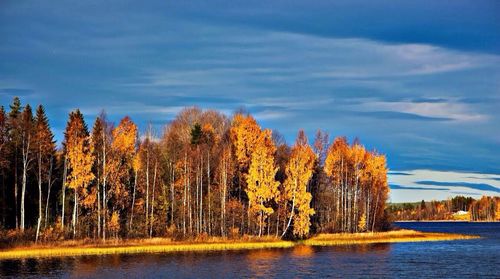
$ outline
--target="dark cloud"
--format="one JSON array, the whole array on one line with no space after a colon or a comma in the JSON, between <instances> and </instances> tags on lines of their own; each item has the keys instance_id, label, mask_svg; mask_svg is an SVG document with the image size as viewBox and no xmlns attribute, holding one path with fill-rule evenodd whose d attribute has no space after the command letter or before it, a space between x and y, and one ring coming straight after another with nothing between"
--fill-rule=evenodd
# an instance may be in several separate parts
<instances>
[{"instance_id":1,"label":"dark cloud","mask_svg":"<svg viewBox=\"0 0 500 279\"><path fill-rule=\"evenodd\" d=\"M461 187L471 188L472 189L484 191L488 191L500 193L500 189L493 186L489 184L481 183L458 182L450 182L430 181L417 181L416 184L424 185L437 186Z\"/></svg>"},{"instance_id":2,"label":"dark cloud","mask_svg":"<svg viewBox=\"0 0 500 279\"><path fill-rule=\"evenodd\" d=\"M482 1L478 3L464 0L455 1L451 3L433 1L416 3L409 0L395 2L384 0L366 2L358 0L344 0L332 2L328 1L315 1L314 5L306 1L288 1L282 0L273 2L237 1L216 1L219 9L215 9L205 3L188 4L182 3L180 10L186 12L193 18L209 18L222 24L237 23L247 26L306 34L324 37L362 37L394 43L430 43L442 46L464 50L483 51L496 53L500 52L500 35L496 31L499 26L496 13L500 5L494 1ZM174 6L172 13L179 12ZM391 17L387 16L390 9ZM466 18L468 24L463 23ZM421 26L425 21L425 27ZM226 12L221 13L221 9Z\"/></svg>"},{"instance_id":3,"label":"dark cloud","mask_svg":"<svg viewBox=\"0 0 500 279\"><path fill-rule=\"evenodd\" d=\"M448 188L432 188L416 187L402 186L400 185L390 184L390 189L395 190L428 190L441 191L445 191L450 189Z\"/></svg>"},{"instance_id":4,"label":"dark cloud","mask_svg":"<svg viewBox=\"0 0 500 279\"><path fill-rule=\"evenodd\" d=\"M452 120L451 118L433 117L424 116L410 113L390 111L375 111L373 112L353 112L354 115L367 117L379 119L384 119L403 120L426 121L447 121Z\"/></svg>"},{"instance_id":5,"label":"dark cloud","mask_svg":"<svg viewBox=\"0 0 500 279\"><path fill-rule=\"evenodd\" d=\"M442 103L449 102L449 100L448 99L440 98L428 98L422 97L424 98L415 98L411 100L412 102L419 103Z\"/></svg>"},{"instance_id":6,"label":"dark cloud","mask_svg":"<svg viewBox=\"0 0 500 279\"><path fill-rule=\"evenodd\" d=\"M395 172L391 171L390 170L389 175L399 175L408 176L412 175L411 173L401 172Z\"/></svg>"}]
</instances>

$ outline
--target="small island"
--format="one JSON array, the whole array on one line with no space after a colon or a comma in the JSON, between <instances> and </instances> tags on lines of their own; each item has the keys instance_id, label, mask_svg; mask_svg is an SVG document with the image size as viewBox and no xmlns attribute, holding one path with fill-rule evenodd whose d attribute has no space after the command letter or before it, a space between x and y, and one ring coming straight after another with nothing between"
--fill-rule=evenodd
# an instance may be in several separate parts
<instances>
[{"instance_id":1,"label":"small island","mask_svg":"<svg viewBox=\"0 0 500 279\"><path fill-rule=\"evenodd\" d=\"M1 158L3 190L10 187L11 191L3 191L1 197L2 229L0 233L0 259L60 256L252 249L292 247L298 245L320 246L465 239L477 238L467 235L421 232L410 230L395 230L391 225L392 214L386 206L389 191L385 155L366 149L357 138L351 143L344 137L336 137L331 144L328 133L318 130L311 145L304 131L299 131L295 142L291 147L278 132L262 128L250 114L240 111L229 117L215 110L204 111L196 107L184 108L159 134L150 124L143 134L128 115L116 125L107 120L105 112L99 114L89 132L83 114L77 109L69 114L63 142L57 146L43 106L39 105L33 114L30 104L22 105L20 99L15 97L8 111L0 106Z\"/></svg>"}]
</instances>

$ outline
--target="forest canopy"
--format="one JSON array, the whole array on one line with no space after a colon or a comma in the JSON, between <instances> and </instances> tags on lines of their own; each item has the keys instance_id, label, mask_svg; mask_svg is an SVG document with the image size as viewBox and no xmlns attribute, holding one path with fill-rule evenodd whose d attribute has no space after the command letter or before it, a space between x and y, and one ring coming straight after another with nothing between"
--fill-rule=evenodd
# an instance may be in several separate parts
<instances>
[{"instance_id":1,"label":"forest canopy","mask_svg":"<svg viewBox=\"0 0 500 279\"><path fill-rule=\"evenodd\" d=\"M289 146L279 133L261 127L251 114L239 112L229 116L214 110L203 110L196 107L186 107L159 132L150 125L142 133L130 117L125 116L117 124L110 122L103 111L92 123L86 123L83 114L77 109L69 113L63 143L56 143L43 106L38 104L34 114L30 105L23 105L17 96L7 108L0 107L0 138L1 228L5 231L9 230L36 241L53 241L61 239L95 239L167 236L179 239L214 236L236 238L245 235L307 238L311 233L328 232L357 232L382 230L388 227L385 203L388 197L386 156L375 151L367 150L357 139L351 143L344 137L335 137L331 143L327 132L318 130L311 142L302 130L298 131L296 141Z\"/></svg>"}]
</instances>

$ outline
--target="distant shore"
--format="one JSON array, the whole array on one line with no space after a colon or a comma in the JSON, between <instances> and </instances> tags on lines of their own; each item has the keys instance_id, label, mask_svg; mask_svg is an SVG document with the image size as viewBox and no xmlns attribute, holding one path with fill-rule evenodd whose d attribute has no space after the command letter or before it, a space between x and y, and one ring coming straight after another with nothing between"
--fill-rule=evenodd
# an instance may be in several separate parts
<instances>
[{"instance_id":1,"label":"distant shore","mask_svg":"<svg viewBox=\"0 0 500 279\"><path fill-rule=\"evenodd\" d=\"M0 260L12 259L52 257L77 256L121 254L159 253L210 251L243 250L254 249L285 248L293 247L298 245L321 246L349 245L383 243L459 240L479 238L478 236L457 234L437 233L430 233L411 230L398 230L396 231L369 233L353 233L321 234L306 240L293 242L294 241L286 241L275 238L265 238L262 240L237 240L233 241L225 240L220 240L200 242L176 242L169 239L157 238L149 240L111 241L101 244L86 245L82 243L74 242L69 241L60 245L55 246L39 245L20 247L0 251Z\"/></svg>"}]
</instances>

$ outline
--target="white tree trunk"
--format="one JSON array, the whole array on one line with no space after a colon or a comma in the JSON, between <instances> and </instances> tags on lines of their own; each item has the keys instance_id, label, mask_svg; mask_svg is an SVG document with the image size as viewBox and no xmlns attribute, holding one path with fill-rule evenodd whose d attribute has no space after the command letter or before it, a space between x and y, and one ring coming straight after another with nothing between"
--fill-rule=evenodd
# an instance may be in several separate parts
<instances>
[{"instance_id":1,"label":"white tree trunk","mask_svg":"<svg viewBox=\"0 0 500 279\"><path fill-rule=\"evenodd\" d=\"M62 201L62 208L61 225L62 229L64 232L65 216L65 196L67 173L67 158L65 154L64 163L63 179L62 192L62 196L63 194Z\"/></svg>"},{"instance_id":2,"label":"white tree trunk","mask_svg":"<svg viewBox=\"0 0 500 279\"><path fill-rule=\"evenodd\" d=\"M135 206L136 192L137 180L138 170L135 170L134 186L133 189L133 198L131 207L131 217L129 225L129 231L130 231L133 225L134 210Z\"/></svg>"},{"instance_id":3,"label":"white tree trunk","mask_svg":"<svg viewBox=\"0 0 500 279\"><path fill-rule=\"evenodd\" d=\"M77 215L78 197L78 194L76 189L75 188L74 195L74 200L73 217L72 223L73 227L73 236L75 239L76 235Z\"/></svg>"},{"instance_id":4,"label":"white tree trunk","mask_svg":"<svg viewBox=\"0 0 500 279\"><path fill-rule=\"evenodd\" d=\"M151 207L151 213L150 226L150 230L149 235L151 239L152 236L154 220L154 210L155 194L155 190L157 171L157 162L155 162L153 180L152 198Z\"/></svg>"},{"instance_id":5,"label":"white tree trunk","mask_svg":"<svg viewBox=\"0 0 500 279\"><path fill-rule=\"evenodd\" d=\"M21 231L24 231L25 227L25 197L27 178L27 172L29 165L30 161L29 157L30 143L30 136L29 136L25 147L23 142L23 151L22 149L23 157L23 173L22 180L21 201L21 223L20 227Z\"/></svg>"},{"instance_id":6,"label":"white tree trunk","mask_svg":"<svg viewBox=\"0 0 500 279\"><path fill-rule=\"evenodd\" d=\"M47 195L45 210L45 217L44 226L47 227L48 225L48 212L50 196L52 185L52 179L53 163L53 159L51 156L50 161L50 166L49 170Z\"/></svg>"},{"instance_id":7,"label":"white tree trunk","mask_svg":"<svg viewBox=\"0 0 500 279\"><path fill-rule=\"evenodd\" d=\"M42 188L41 165L41 150L39 147L38 162L38 180L39 200L39 213L37 225L36 237L35 242L38 242L42 217Z\"/></svg>"}]
</instances>

